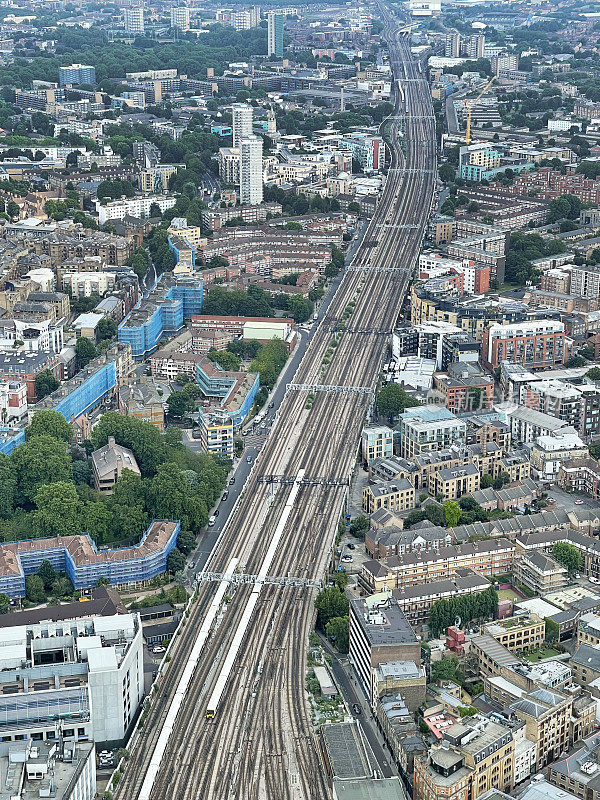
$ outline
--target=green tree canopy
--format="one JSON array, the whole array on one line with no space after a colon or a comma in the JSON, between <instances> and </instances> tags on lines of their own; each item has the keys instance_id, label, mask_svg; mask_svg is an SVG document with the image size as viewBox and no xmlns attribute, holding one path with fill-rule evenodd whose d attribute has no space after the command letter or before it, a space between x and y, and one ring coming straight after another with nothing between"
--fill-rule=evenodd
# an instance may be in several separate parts
<instances>
[{"instance_id":1,"label":"green tree canopy","mask_svg":"<svg viewBox=\"0 0 600 800\"><path fill-rule=\"evenodd\" d=\"M376 401L378 412L383 415L389 418L397 416L402 413L408 408L421 405L418 401L408 396L403 387L396 383L389 383L379 391Z\"/></svg>"},{"instance_id":2,"label":"green tree canopy","mask_svg":"<svg viewBox=\"0 0 600 800\"><path fill-rule=\"evenodd\" d=\"M343 617L332 617L327 623L325 631L327 636L335 641L336 648L343 653L348 653L349 645L349 619L348 615Z\"/></svg>"},{"instance_id":3,"label":"green tree canopy","mask_svg":"<svg viewBox=\"0 0 600 800\"><path fill-rule=\"evenodd\" d=\"M51 409L37 410L33 416L31 424L26 429L25 435L27 440L39 435L47 435L55 439L70 442L73 437L73 433L72 426L67 422L62 414Z\"/></svg>"},{"instance_id":4,"label":"green tree canopy","mask_svg":"<svg viewBox=\"0 0 600 800\"><path fill-rule=\"evenodd\" d=\"M42 562L36 573L42 580L46 591L50 590L54 581L56 580L56 571L49 560L45 559Z\"/></svg>"},{"instance_id":5,"label":"green tree canopy","mask_svg":"<svg viewBox=\"0 0 600 800\"><path fill-rule=\"evenodd\" d=\"M35 379L35 395L39 401L59 388L59 382L48 368L39 372Z\"/></svg>"},{"instance_id":6,"label":"green tree canopy","mask_svg":"<svg viewBox=\"0 0 600 800\"><path fill-rule=\"evenodd\" d=\"M323 588L318 594L315 603L317 610L317 623L320 629L325 632L328 623L334 618L347 616L349 611L349 602L344 592L340 590L337 586Z\"/></svg>"},{"instance_id":7,"label":"green tree canopy","mask_svg":"<svg viewBox=\"0 0 600 800\"><path fill-rule=\"evenodd\" d=\"M34 514L34 523L42 536L72 535L80 532L80 519L82 511L81 503L74 484L63 481L58 481L50 484L46 484L39 487L35 495L35 503L37 508Z\"/></svg>"},{"instance_id":8,"label":"green tree canopy","mask_svg":"<svg viewBox=\"0 0 600 800\"><path fill-rule=\"evenodd\" d=\"M571 575L581 569L583 563L583 559L577 548L572 544L565 542L556 542L553 546L552 554L555 560L568 570L569 574Z\"/></svg>"},{"instance_id":9,"label":"green tree canopy","mask_svg":"<svg viewBox=\"0 0 600 800\"><path fill-rule=\"evenodd\" d=\"M38 575L30 575L25 578L25 587L26 597L29 602L36 603L43 603L46 599L46 594L43 581Z\"/></svg>"},{"instance_id":10,"label":"green tree canopy","mask_svg":"<svg viewBox=\"0 0 600 800\"><path fill-rule=\"evenodd\" d=\"M81 368L85 367L96 355L96 348L91 340L84 336L80 336L77 340L75 350L77 365Z\"/></svg>"},{"instance_id":11,"label":"green tree canopy","mask_svg":"<svg viewBox=\"0 0 600 800\"><path fill-rule=\"evenodd\" d=\"M456 527L460 520L463 511L457 502L449 500L443 504L444 515L447 527Z\"/></svg>"},{"instance_id":12,"label":"green tree canopy","mask_svg":"<svg viewBox=\"0 0 600 800\"><path fill-rule=\"evenodd\" d=\"M72 469L71 460L67 452L66 443L44 434L36 436L15 449L11 455L11 459L16 479L16 500L19 505L34 502L38 489L43 485L61 481L69 483L72 478Z\"/></svg>"}]
</instances>

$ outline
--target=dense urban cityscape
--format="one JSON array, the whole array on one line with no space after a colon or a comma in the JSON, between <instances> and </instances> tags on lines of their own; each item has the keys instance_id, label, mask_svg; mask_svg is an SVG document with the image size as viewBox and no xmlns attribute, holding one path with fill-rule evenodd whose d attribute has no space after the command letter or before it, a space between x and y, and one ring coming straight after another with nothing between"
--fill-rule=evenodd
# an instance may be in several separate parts
<instances>
[{"instance_id":1,"label":"dense urban cityscape","mask_svg":"<svg viewBox=\"0 0 600 800\"><path fill-rule=\"evenodd\" d=\"M532 800L600 800L600 5L594 0L378 0L283 7L272 0L254 6L133 0L4 0L0 10L0 800Z\"/></svg>"}]
</instances>

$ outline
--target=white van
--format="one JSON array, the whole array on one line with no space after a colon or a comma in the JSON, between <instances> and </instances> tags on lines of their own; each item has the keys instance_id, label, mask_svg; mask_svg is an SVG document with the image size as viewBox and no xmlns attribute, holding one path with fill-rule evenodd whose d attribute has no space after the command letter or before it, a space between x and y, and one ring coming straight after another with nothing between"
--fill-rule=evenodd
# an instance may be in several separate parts
<instances>
[{"instance_id":1,"label":"white van","mask_svg":"<svg viewBox=\"0 0 600 800\"><path fill-rule=\"evenodd\" d=\"M216 519L216 515L211 515L209 518L208 522L208 526L211 527L215 525Z\"/></svg>"}]
</instances>

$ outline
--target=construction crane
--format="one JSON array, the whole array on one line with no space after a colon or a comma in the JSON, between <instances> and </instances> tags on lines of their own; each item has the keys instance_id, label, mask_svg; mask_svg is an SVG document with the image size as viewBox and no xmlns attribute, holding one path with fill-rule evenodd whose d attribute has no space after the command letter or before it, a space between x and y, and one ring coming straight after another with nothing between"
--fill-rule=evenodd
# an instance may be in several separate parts
<instances>
[{"instance_id":1,"label":"construction crane","mask_svg":"<svg viewBox=\"0 0 600 800\"><path fill-rule=\"evenodd\" d=\"M497 76L493 76L489 82L485 86L474 100L470 101L465 101L465 106L468 108L466 124L466 134L465 141L468 146L470 144L471 136L471 116L473 107L478 101L488 90L497 78Z\"/></svg>"}]
</instances>

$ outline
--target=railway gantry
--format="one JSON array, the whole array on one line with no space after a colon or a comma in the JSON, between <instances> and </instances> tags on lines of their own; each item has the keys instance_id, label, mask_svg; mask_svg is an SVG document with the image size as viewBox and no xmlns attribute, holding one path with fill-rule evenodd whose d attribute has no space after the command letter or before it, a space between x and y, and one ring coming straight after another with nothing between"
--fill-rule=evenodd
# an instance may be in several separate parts
<instances>
[{"instance_id":1,"label":"railway gantry","mask_svg":"<svg viewBox=\"0 0 600 800\"><path fill-rule=\"evenodd\" d=\"M285 396L276 421L205 569L212 573L225 573L235 557L243 574L258 575L268 561L269 575L299 578L292 586L282 582L254 584L230 581L226 601L220 604L217 622L199 646L199 632L215 610L215 598L223 583L203 582L171 652L171 660L159 681L115 793L116 800L165 800L174 796L195 800L267 799L272 800L317 800L328 795L314 738L304 689L308 635L314 619L315 586L328 564L339 517L342 512L362 424L370 406L386 342L384 334L391 332L407 290L430 212L436 161L435 124L427 84L411 55L409 45L383 2L380 7L394 78L394 111L387 128L391 164L382 195L363 240L328 309L327 324L321 323ZM186 672L192 653L198 657L191 681Z\"/></svg>"}]
</instances>

